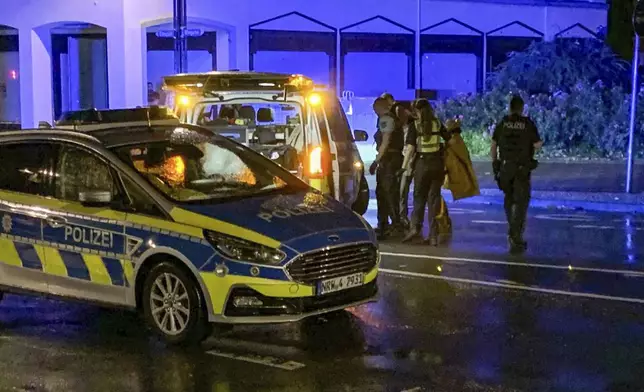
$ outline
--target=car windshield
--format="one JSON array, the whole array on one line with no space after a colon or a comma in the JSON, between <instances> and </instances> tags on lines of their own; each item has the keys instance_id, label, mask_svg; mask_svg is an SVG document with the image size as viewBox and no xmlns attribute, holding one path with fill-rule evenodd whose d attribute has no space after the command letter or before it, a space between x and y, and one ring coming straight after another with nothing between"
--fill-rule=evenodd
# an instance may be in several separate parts
<instances>
[{"instance_id":1,"label":"car windshield","mask_svg":"<svg viewBox=\"0 0 644 392\"><path fill-rule=\"evenodd\" d=\"M184 127L153 131L155 136L139 143L130 143L113 148L118 155L133 167L153 185L168 197L177 202L198 202L233 197L242 197L278 191L307 190L308 186L282 168L269 160L241 145L225 138L199 132Z\"/></svg>"}]
</instances>

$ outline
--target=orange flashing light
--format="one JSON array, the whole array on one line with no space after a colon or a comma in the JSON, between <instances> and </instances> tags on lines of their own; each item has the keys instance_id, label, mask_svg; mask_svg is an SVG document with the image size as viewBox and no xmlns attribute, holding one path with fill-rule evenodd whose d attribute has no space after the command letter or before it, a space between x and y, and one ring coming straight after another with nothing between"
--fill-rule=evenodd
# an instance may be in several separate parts
<instances>
[{"instance_id":1,"label":"orange flashing light","mask_svg":"<svg viewBox=\"0 0 644 392\"><path fill-rule=\"evenodd\" d=\"M321 95L316 93L312 93L307 97L308 103L314 106L315 106L319 105L322 101L322 99Z\"/></svg>"},{"instance_id":2,"label":"orange flashing light","mask_svg":"<svg viewBox=\"0 0 644 392\"><path fill-rule=\"evenodd\" d=\"M313 89L314 85L313 80L310 79L302 75L297 74L293 74L289 80L288 84L295 87L300 88L308 87Z\"/></svg>"},{"instance_id":3,"label":"orange flashing light","mask_svg":"<svg viewBox=\"0 0 644 392\"><path fill-rule=\"evenodd\" d=\"M312 178L319 178L323 176L324 172L322 160L322 149L319 145L311 150L309 157L309 176Z\"/></svg>"}]
</instances>

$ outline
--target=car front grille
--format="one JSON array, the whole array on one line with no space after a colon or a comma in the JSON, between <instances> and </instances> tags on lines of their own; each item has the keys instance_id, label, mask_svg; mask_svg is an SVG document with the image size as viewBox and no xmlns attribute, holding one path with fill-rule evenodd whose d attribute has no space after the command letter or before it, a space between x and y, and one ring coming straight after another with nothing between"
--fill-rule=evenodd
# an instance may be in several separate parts
<instances>
[{"instance_id":1,"label":"car front grille","mask_svg":"<svg viewBox=\"0 0 644 392\"><path fill-rule=\"evenodd\" d=\"M314 284L316 281L348 275L355 273L365 273L370 271L377 265L377 249L373 244L367 243L334 247L312 252L301 255L286 268L291 277L297 282L305 284Z\"/></svg>"}]
</instances>

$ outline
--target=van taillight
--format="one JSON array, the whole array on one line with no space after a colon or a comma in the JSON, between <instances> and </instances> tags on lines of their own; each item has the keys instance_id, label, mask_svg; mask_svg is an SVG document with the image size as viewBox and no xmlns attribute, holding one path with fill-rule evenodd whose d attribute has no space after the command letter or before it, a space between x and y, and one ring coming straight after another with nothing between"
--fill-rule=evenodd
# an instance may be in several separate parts
<instances>
[{"instance_id":1,"label":"van taillight","mask_svg":"<svg viewBox=\"0 0 644 392\"><path fill-rule=\"evenodd\" d=\"M319 146L312 149L309 156L309 167L308 174L310 178L320 178L324 176L323 159L323 153L322 148Z\"/></svg>"}]
</instances>

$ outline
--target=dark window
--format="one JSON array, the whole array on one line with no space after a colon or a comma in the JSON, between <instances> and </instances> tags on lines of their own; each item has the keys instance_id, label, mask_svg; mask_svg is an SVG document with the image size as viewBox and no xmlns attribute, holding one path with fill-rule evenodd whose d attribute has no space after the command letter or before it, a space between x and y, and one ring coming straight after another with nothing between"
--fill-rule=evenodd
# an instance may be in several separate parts
<instances>
[{"instance_id":1,"label":"dark window","mask_svg":"<svg viewBox=\"0 0 644 392\"><path fill-rule=\"evenodd\" d=\"M115 199L118 194L118 188L114 181L111 170L106 162L88 151L75 147L67 146L63 146L59 155L55 170L56 176L54 191L54 197L64 200L71 201L79 201L79 193L84 192L111 192Z\"/></svg>"},{"instance_id":2,"label":"dark window","mask_svg":"<svg viewBox=\"0 0 644 392\"><path fill-rule=\"evenodd\" d=\"M51 195L51 189L52 179L54 175L53 166L55 154L55 146L43 143L22 143L20 144L9 144L0 146L0 155L1 159L0 168L0 189L36 195L47 196Z\"/></svg>"},{"instance_id":3,"label":"dark window","mask_svg":"<svg viewBox=\"0 0 644 392\"><path fill-rule=\"evenodd\" d=\"M332 140L338 142L353 142L353 137L343 108L338 99L330 95L329 95L325 101L325 110L331 133Z\"/></svg>"},{"instance_id":4,"label":"dark window","mask_svg":"<svg viewBox=\"0 0 644 392\"><path fill-rule=\"evenodd\" d=\"M158 217L165 217L164 213L146 192L132 181L124 176L122 176L124 186L130 200L130 206L135 214L140 214ZM132 212L130 209L128 212Z\"/></svg>"}]
</instances>

